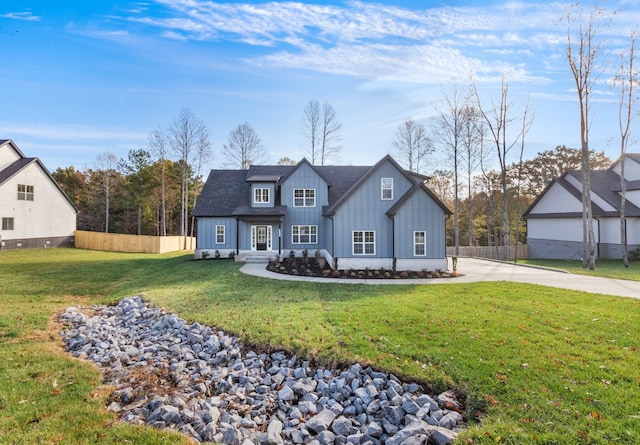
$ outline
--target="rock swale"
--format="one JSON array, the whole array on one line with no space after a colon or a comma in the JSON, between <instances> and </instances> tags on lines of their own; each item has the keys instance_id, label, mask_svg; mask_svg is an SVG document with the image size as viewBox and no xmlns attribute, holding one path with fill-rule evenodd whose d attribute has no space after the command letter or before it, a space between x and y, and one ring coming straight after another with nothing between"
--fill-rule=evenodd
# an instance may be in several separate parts
<instances>
[{"instance_id":1,"label":"rock swale","mask_svg":"<svg viewBox=\"0 0 640 445\"><path fill-rule=\"evenodd\" d=\"M308 362L282 352L266 353L245 350L237 338L217 329L197 323L190 324L176 315L148 305L141 297L129 297L114 306L92 306L89 310L73 307L67 308L59 317L65 328L61 334L67 349L73 356L91 361L100 367L108 383L115 386L108 409L118 413L124 421L177 430L197 440L235 445L266 444L368 444L447 444L456 438L464 423L459 404L451 391L434 397L421 393L419 384L401 382L396 376L356 364L342 370L313 367Z\"/></svg>"}]
</instances>

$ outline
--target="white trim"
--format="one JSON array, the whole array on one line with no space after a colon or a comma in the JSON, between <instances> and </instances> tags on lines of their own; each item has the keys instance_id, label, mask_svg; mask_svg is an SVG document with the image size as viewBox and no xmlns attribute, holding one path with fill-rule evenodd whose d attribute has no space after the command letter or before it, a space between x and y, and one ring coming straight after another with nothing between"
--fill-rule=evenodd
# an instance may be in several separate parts
<instances>
[{"instance_id":1,"label":"white trim","mask_svg":"<svg viewBox=\"0 0 640 445\"><path fill-rule=\"evenodd\" d=\"M257 251L257 227L266 227L267 231L266 236L267 237L266 242L267 246L266 251L272 251L272 238L273 234L272 230L273 230L272 226L267 224L260 224L256 225L251 225L251 251Z\"/></svg>"},{"instance_id":2,"label":"white trim","mask_svg":"<svg viewBox=\"0 0 640 445\"><path fill-rule=\"evenodd\" d=\"M293 188L293 207L316 207L316 188ZM302 191L302 197L296 197L296 191ZM296 199L302 199L302 205L296 205ZM313 199L313 205L307 205L307 199ZM313 192L313 197L311 198L307 196L307 192Z\"/></svg>"},{"instance_id":3,"label":"white trim","mask_svg":"<svg viewBox=\"0 0 640 445\"><path fill-rule=\"evenodd\" d=\"M270 188L266 187L256 187L255 189L254 187L253 200L254 204L270 204L271 200L270 199L271 197ZM262 192L259 195L259 191L265 191L266 189L266 193L267 199L265 202L264 197Z\"/></svg>"},{"instance_id":4,"label":"white trim","mask_svg":"<svg viewBox=\"0 0 640 445\"><path fill-rule=\"evenodd\" d=\"M291 226L291 244L318 244L318 225L301 225L295 224ZM300 234L300 227L305 227L309 229L308 236L309 238L309 242L300 242L300 236L304 236L306 234ZM294 228L298 228L298 233L294 235ZM294 240L294 236L299 237L297 242ZM315 234L312 233L312 228L315 228ZM315 241L312 241L312 237L316 236L315 237Z\"/></svg>"},{"instance_id":5,"label":"white trim","mask_svg":"<svg viewBox=\"0 0 640 445\"><path fill-rule=\"evenodd\" d=\"M393 188L394 182L392 177L384 177L382 178L381 179L381 199L384 200L393 200L394 193ZM389 197L385 197L385 191L390 191L391 196ZM390 184L385 185L385 181L390 181Z\"/></svg>"},{"instance_id":6,"label":"white trim","mask_svg":"<svg viewBox=\"0 0 640 445\"><path fill-rule=\"evenodd\" d=\"M424 230L420 230L418 231L414 231L413 234L413 252L414 256L426 256L426 231ZM417 233L422 233L423 237L423 242L421 243L417 243L416 238ZM421 254L417 253L417 247L421 245L423 248L423 253Z\"/></svg>"},{"instance_id":7,"label":"white trim","mask_svg":"<svg viewBox=\"0 0 640 445\"><path fill-rule=\"evenodd\" d=\"M215 228L215 243L218 244L225 244L226 238L226 229L225 225L216 225ZM222 241L218 241L218 235L222 235ZM222 228L222 230L220 234L218 232L218 228Z\"/></svg>"},{"instance_id":8,"label":"white trim","mask_svg":"<svg viewBox=\"0 0 640 445\"><path fill-rule=\"evenodd\" d=\"M352 256L371 256L376 254L376 245L375 238L376 238L374 230L352 230ZM356 243L355 238L355 233L361 233L362 237L362 241ZM366 240L366 236L367 232L373 234L373 240L368 242ZM362 247L362 253L356 253L355 250L356 244L361 245ZM366 250L367 245L373 245L373 253L367 253Z\"/></svg>"}]
</instances>

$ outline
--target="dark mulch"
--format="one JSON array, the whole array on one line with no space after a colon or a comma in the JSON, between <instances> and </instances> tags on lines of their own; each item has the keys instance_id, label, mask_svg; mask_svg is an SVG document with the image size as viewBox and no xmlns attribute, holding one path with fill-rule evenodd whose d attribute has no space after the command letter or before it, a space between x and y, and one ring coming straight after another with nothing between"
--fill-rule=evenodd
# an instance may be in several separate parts
<instances>
[{"instance_id":1,"label":"dark mulch","mask_svg":"<svg viewBox=\"0 0 640 445\"><path fill-rule=\"evenodd\" d=\"M268 264L267 270L278 273L291 275L304 276L333 278L356 279L418 279L449 278L457 275L448 272L432 271L396 271L389 269L371 269L357 270L353 269L339 270L332 270L326 262L321 260L320 263L315 257L285 258L279 262L273 261Z\"/></svg>"}]
</instances>

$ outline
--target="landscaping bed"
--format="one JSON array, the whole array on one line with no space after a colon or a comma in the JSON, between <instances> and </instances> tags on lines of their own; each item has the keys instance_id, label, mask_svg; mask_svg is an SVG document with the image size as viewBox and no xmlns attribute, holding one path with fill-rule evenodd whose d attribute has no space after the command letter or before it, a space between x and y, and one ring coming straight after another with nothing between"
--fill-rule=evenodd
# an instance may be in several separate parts
<instances>
[{"instance_id":1,"label":"landscaping bed","mask_svg":"<svg viewBox=\"0 0 640 445\"><path fill-rule=\"evenodd\" d=\"M300 257L291 256L268 262L267 270L277 273L299 276L352 279L424 279L447 278L458 276L456 272L451 273L438 270L428 270L426 269L418 271L398 270L382 268L376 269L369 268L361 269L332 269L324 258L320 257L310 257L304 255Z\"/></svg>"}]
</instances>

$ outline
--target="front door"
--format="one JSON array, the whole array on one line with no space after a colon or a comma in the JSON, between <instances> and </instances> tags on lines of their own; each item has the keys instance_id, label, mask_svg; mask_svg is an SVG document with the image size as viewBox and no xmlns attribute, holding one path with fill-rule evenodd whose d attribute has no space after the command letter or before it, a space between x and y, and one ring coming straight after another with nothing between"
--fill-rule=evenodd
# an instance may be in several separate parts
<instances>
[{"instance_id":1,"label":"front door","mask_svg":"<svg viewBox=\"0 0 640 445\"><path fill-rule=\"evenodd\" d=\"M267 239L268 241L267 232L267 226L257 226L256 229L256 250L261 251L266 251L267 249Z\"/></svg>"}]
</instances>

